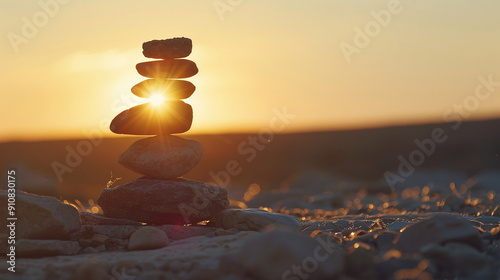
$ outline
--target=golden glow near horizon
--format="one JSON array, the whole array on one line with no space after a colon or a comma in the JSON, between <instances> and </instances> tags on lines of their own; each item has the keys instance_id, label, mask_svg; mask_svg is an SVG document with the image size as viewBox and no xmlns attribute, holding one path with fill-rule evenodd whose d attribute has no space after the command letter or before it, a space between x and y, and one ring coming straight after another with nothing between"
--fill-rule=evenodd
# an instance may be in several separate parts
<instances>
[{"instance_id":1,"label":"golden glow near horizon","mask_svg":"<svg viewBox=\"0 0 500 280\"><path fill-rule=\"evenodd\" d=\"M184 36L193 39L193 53L187 58L196 62L200 72L189 80L196 85L196 92L184 101L192 105L194 115L191 133L250 132L268 128L278 112L296 116L279 132L285 132L429 122L441 122L447 119L469 120L500 117L500 52L500 23L498 16L500 1L474 1L460 0L430 1L381 0L361 2L347 0L310 2L295 0L284 2L258 0L241 2L227 1L231 9L216 9L211 1L196 4L186 1L52 1L0 1L0 32L5 38L1 41L0 66L2 100L0 104L0 141L80 137L93 129L101 129L106 136L113 136L104 125L122 111L146 101L129 93L131 87L145 79L135 72L135 64L151 60L142 56L141 44L148 40Z\"/></svg>"}]
</instances>

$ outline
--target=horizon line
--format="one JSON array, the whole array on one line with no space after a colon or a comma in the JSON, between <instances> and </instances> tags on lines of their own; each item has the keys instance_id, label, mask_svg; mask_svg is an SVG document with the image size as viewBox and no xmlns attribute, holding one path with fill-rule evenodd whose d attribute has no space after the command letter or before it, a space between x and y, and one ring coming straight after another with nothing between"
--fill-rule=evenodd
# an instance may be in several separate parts
<instances>
[{"instance_id":1,"label":"horizon line","mask_svg":"<svg viewBox=\"0 0 500 280\"><path fill-rule=\"evenodd\" d=\"M396 122L392 123L365 125L358 125L330 127L322 126L299 129L294 129L283 132L274 132L274 134L280 135L301 134L314 133L329 132L356 131L376 129L391 128L411 127L431 125L446 124L453 123L451 122L427 120L428 121L413 121L402 123ZM17 136L9 137L0 137L0 144L22 142L40 142L61 141L82 140L80 139L91 138L74 134L73 136L69 135L62 135L50 137L22 137ZM214 132L207 132L203 131L197 132L193 132L189 131L181 134L183 135L195 136L214 135L232 135L259 134L259 129L245 129L241 130L235 129L221 129ZM124 138L151 137L155 135L138 135L114 134L110 131L101 137L104 139ZM462 123L468 123L494 121L500 121L500 117L491 117L489 118L481 118L465 120L462 120ZM180 134L172 134L176 136Z\"/></svg>"}]
</instances>

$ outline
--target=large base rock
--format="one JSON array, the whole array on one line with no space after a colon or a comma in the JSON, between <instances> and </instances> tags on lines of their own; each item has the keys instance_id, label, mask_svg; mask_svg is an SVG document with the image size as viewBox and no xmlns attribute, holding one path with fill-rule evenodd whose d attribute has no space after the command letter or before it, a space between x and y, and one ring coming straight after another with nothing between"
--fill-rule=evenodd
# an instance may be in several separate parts
<instances>
[{"instance_id":1,"label":"large base rock","mask_svg":"<svg viewBox=\"0 0 500 280\"><path fill-rule=\"evenodd\" d=\"M107 217L123 219L128 219L153 224L190 224L210 219L220 212L228 207L229 203L227 192L225 189L212 185L192 180L183 179L161 180L142 177L128 184L111 189L104 189L98 199L98 203Z\"/></svg>"}]
</instances>

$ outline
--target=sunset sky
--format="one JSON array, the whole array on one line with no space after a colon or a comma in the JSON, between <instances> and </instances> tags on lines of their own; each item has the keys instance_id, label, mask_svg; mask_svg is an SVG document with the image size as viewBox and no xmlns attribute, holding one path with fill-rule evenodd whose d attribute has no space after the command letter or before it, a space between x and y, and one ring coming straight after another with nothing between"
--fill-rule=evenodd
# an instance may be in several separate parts
<instances>
[{"instance_id":1,"label":"sunset sky","mask_svg":"<svg viewBox=\"0 0 500 280\"><path fill-rule=\"evenodd\" d=\"M276 110L294 115L281 132L291 132L369 127L399 124L438 122L459 117L458 108L464 103L461 119L468 120L500 117L500 0L382 1L215 0L201 1L172 0L142 1L53 0L25 1L0 0L0 62L0 141L54 139L84 137L87 131L101 131L108 136L112 135L108 128L111 119L125 109L146 102L130 93L131 86L145 79L134 70L137 63L150 60L142 55L142 43L150 40L184 36L193 39L193 53L187 58L196 62L200 72L190 79L197 87L195 93L185 101L193 106L194 118L191 133L255 132L269 127Z\"/></svg>"}]
</instances>

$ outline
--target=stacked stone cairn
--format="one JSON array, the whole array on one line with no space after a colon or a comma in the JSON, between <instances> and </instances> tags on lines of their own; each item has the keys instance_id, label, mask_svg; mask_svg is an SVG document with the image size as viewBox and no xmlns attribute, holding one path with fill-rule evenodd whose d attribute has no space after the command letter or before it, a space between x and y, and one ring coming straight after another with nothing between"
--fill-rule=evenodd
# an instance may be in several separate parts
<instances>
[{"instance_id":1,"label":"stacked stone cairn","mask_svg":"<svg viewBox=\"0 0 500 280\"><path fill-rule=\"evenodd\" d=\"M185 59L192 51L192 41L188 38L176 38L150 41L143 44L143 53L146 58L160 59L137 64L136 69L140 75L150 78L132 87L132 93L140 97L149 98L153 94L161 94L166 100L161 104L146 103L131 108L120 113L112 120L110 128L114 133L136 135L156 135L135 142L118 158L120 164L145 176L124 185L103 190L97 201L107 218L129 219L148 224L174 224L178 225L193 224L210 219L229 206L227 191L223 188L197 181L180 178L195 167L203 154L203 147L199 142L171 135L188 131L191 127L193 116L192 106L180 100L190 97L196 88L191 82L179 79L188 78L198 73L198 68L193 61Z\"/></svg>"}]
</instances>

